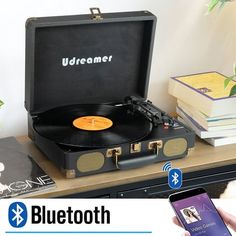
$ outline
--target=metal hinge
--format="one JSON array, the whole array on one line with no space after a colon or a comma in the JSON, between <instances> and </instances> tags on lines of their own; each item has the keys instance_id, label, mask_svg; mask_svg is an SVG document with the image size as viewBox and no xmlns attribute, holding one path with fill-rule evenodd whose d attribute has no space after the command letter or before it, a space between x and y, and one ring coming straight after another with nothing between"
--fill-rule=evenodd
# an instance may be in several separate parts
<instances>
[{"instance_id":1,"label":"metal hinge","mask_svg":"<svg viewBox=\"0 0 236 236\"><path fill-rule=\"evenodd\" d=\"M91 16L92 19L95 20L102 20L103 18L101 14L101 12L99 8L90 8Z\"/></svg>"}]
</instances>

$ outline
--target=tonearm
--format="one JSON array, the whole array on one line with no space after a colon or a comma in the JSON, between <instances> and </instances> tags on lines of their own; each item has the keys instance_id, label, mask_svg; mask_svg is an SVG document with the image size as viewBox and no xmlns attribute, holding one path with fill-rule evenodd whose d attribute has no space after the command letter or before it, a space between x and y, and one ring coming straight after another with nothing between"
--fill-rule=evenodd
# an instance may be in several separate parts
<instances>
[{"instance_id":1,"label":"tonearm","mask_svg":"<svg viewBox=\"0 0 236 236\"><path fill-rule=\"evenodd\" d=\"M154 126L157 126L158 124L162 124L165 126L173 126L174 124L174 120L170 117L169 117L167 113L161 110L152 104L152 102L148 100L146 101L140 99L134 96L130 96L125 98L125 103L131 106L131 112L133 112L137 111L141 113L148 119L152 122Z\"/></svg>"}]
</instances>

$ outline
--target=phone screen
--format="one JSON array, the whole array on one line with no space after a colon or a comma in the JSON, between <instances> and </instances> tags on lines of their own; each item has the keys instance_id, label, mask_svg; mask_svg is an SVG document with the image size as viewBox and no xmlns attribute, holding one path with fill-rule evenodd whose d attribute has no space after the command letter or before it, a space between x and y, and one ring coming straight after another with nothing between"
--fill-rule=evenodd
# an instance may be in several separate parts
<instances>
[{"instance_id":1,"label":"phone screen","mask_svg":"<svg viewBox=\"0 0 236 236\"><path fill-rule=\"evenodd\" d=\"M200 188L196 189L171 195L169 198L172 205L176 213L178 218L186 230L190 232L191 236L231 236L231 233L230 233L214 205L204 189Z\"/></svg>"}]
</instances>

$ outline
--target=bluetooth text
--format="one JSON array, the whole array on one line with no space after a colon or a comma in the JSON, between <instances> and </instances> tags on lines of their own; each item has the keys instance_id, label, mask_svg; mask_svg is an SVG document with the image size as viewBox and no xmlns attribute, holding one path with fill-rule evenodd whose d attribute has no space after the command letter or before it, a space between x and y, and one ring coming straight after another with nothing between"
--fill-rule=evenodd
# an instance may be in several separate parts
<instances>
[{"instance_id":1,"label":"bluetooth text","mask_svg":"<svg viewBox=\"0 0 236 236\"><path fill-rule=\"evenodd\" d=\"M47 210L45 206L32 206L31 212L32 218L32 223L35 224L40 224L38 223L47 224L62 224L66 223L73 224L110 224L110 211L106 210L104 206L99 207L95 206L93 210L74 210L70 207L67 208L67 210L52 210L48 209Z\"/></svg>"}]
</instances>

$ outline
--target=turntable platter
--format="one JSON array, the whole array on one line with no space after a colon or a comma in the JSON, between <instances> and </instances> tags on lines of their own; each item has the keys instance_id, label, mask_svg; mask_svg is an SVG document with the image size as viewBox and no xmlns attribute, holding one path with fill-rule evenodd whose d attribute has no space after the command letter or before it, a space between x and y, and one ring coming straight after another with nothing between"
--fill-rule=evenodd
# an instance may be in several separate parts
<instances>
[{"instance_id":1,"label":"turntable platter","mask_svg":"<svg viewBox=\"0 0 236 236\"><path fill-rule=\"evenodd\" d=\"M80 147L89 147L91 148L112 146L129 142L134 142L143 138L149 134L152 128L152 124L141 114L137 112L133 113L128 112L127 105L120 106L83 104L81 105L72 105L53 109L43 113L35 120L34 125L35 130L41 135L59 144Z\"/></svg>"}]
</instances>

